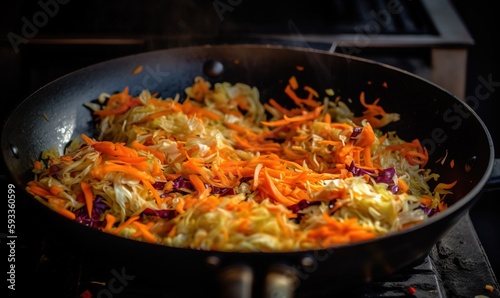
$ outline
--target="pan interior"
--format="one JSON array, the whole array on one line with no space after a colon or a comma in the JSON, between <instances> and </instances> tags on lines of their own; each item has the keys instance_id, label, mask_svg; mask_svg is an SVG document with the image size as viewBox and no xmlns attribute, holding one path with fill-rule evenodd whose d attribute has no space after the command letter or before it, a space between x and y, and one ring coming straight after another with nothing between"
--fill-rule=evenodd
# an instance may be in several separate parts
<instances>
[{"instance_id":1,"label":"pan interior","mask_svg":"<svg viewBox=\"0 0 500 298\"><path fill-rule=\"evenodd\" d=\"M358 115L362 107L359 101L360 92L364 91L367 101L380 100L380 105L390 112L401 113L401 120L383 128L387 131L397 131L401 138L411 140L418 137L426 147L431 157L430 169L439 174L442 181L459 181L448 199L451 205L465 206L483 186L490 172L493 156L491 138L484 125L474 112L455 97L437 86L403 71L374 62L338 54L330 54L317 51L301 50L277 47L240 45L242 46L213 46L157 51L117 59L88 67L58 79L35 92L16 108L5 124L2 135L2 153L13 180L21 190L33 177L31 170L34 161L40 157L40 152L55 146L61 153L69 141L83 133L90 135L95 135L94 123L90 111L82 104L95 100L101 92L114 93L129 87L133 95L137 95L142 89L149 89L164 98L184 93L184 89L192 84L194 77L202 76L212 83L226 81L232 83L243 82L258 88L263 102L273 98L287 107L290 102L283 91L291 76L295 76L301 85L311 86L318 90L332 89ZM207 62L214 63L223 69L205 73ZM138 66L142 67L141 73L134 73Z\"/></svg>"}]
</instances>

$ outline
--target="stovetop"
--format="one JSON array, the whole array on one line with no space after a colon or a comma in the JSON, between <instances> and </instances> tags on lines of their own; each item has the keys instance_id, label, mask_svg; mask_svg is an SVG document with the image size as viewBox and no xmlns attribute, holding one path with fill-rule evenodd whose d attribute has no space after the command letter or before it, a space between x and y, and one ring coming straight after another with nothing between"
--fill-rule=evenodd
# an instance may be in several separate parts
<instances>
[{"instance_id":1,"label":"stovetop","mask_svg":"<svg viewBox=\"0 0 500 298\"><path fill-rule=\"evenodd\" d=\"M157 2L133 7L121 5L121 1L101 1L73 2L59 5L57 16L50 19L34 38L30 38L24 48L23 56L12 54L10 42L2 40L9 51L3 51L6 63L17 64L7 76L16 78L7 91L7 98L21 99L40 86L57 77L84 66L119 56L170 46L180 46L182 42L192 43L191 39L181 40L173 32L192 38L195 32L203 33L199 43L217 41L214 31L227 36L221 40L227 43L229 35L251 34L256 41L270 43L284 41L301 46L329 47L332 39L347 45L368 34L372 45L394 45L394 41L428 45L433 44L470 43L468 36L464 36L461 24L445 27L429 21L435 19L435 15L426 15L422 10L422 4L434 7L440 16L449 16L441 6L448 1L421 0L401 2L409 16L394 12L386 23L381 9L377 9L377 5L396 2L384 0L373 0L362 2L331 1L328 5L318 0L310 3L326 7L318 17L310 20L308 6L302 7L282 6L289 14L300 12L293 22L276 18L274 11L264 2L232 1L196 1ZM157 270L152 269L148 272L124 262L104 261L96 253L55 236L52 225L32 215L32 211L19 200L16 204L15 273L17 290L8 292L16 297L156 297L184 297L183 292L175 289L169 280L163 280ZM429 255L408 268L388 277L348 291L327 291L322 297L442 297L500 297L500 287L469 216L467 214L444 238L435 245ZM19 10L6 19L11 20L8 30L21 34L23 16L32 17L41 10L37 1L27 9L17 3ZM3 254L2 270L7 271L9 250L5 223L0 230L0 244ZM252 9L261 19L268 20L260 27L245 27L251 20L245 18ZM147 17L146 6L166 13L163 19ZM325 28L330 31L317 34L318 24L327 19L338 20ZM0 168L0 181L5 194L8 188L4 169ZM121 14L131 15L125 22L112 12L115 7L121 7ZM211 22L195 17L200 10L212 18ZM232 3L229 8L217 11L215 3ZM378 20L378 27L367 28L368 20ZM12 102L1 111L2 117L16 102ZM450 33L449 37L437 36L437 31ZM189 13L191 17L178 18L180 12ZM6 204L1 204L2 214L6 214ZM128 33L117 37L116 31ZM492 292L486 289L487 285L494 287ZM382 31L369 34L374 28ZM401 33L411 37L401 39ZM113 37L107 45L105 38ZM172 10L170 5L181 5ZM211 296L201 290L204 297ZM122 36L121 44L115 42ZM416 14L425 18L416 19ZM271 27L274 34L268 34ZM5 277L1 283L4 289ZM90 45L80 44L87 41ZM366 15L374 12L378 15Z\"/></svg>"}]
</instances>

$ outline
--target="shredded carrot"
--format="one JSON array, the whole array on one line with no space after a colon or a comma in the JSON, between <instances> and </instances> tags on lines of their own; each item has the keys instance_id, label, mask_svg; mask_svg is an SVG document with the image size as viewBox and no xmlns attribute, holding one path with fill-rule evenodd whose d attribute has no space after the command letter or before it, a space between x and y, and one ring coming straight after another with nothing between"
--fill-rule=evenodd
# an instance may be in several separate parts
<instances>
[{"instance_id":1,"label":"shredded carrot","mask_svg":"<svg viewBox=\"0 0 500 298\"><path fill-rule=\"evenodd\" d=\"M52 196L52 193L49 191L35 184L29 184L28 189L33 195L36 195L47 198L48 197Z\"/></svg>"},{"instance_id":2,"label":"shredded carrot","mask_svg":"<svg viewBox=\"0 0 500 298\"><path fill-rule=\"evenodd\" d=\"M258 89L244 84L215 83L214 87L200 77L195 78L194 84L185 89L186 97L162 98L142 92L140 98L130 95L128 86L121 92L111 95L95 115L101 123L98 139L81 133L82 145L77 149L74 142L61 157L53 151L43 152L44 159L33 163L34 180L28 183L26 190L61 215L73 219L82 211L106 219L102 231L150 243L198 249L235 250L281 250L314 249L367 240L413 225L426 219L422 212L413 212L412 204L417 200L434 213L448 209L447 199L458 182L444 183L426 167L430 155L418 139L407 141L400 139L395 131L383 133L379 128L399 119L399 114L386 112L381 105L385 98L369 99L365 92L360 93L361 114L349 110L350 100L344 104L333 89L324 88L319 92L311 86L299 84L297 77L291 76L285 83L284 94L289 100L279 102L273 99L261 104ZM423 182L434 178L438 182L433 191ZM382 198L378 200L364 200L365 196ZM399 208L384 208L392 203ZM98 195L100 203L93 201Z\"/></svg>"},{"instance_id":3,"label":"shredded carrot","mask_svg":"<svg viewBox=\"0 0 500 298\"><path fill-rule=\"evenodd\" d=\"M175 236L177 232L177 226L175 226L177 225L173 226L171 230L169 231L168 236L169 237L171 238Z\"/></svg>"},{"instance_id":4,"label":"shredded carrot","mask_svg":"<svg viewBox=\"0 0 500 298\"><path fill-rule=\"evenodd\" d=\"M84 141L87 145L92 145L96 143L97 142L93 140L84 134L81 134L81 136Z\"/></svg>"},{"instance_id":5,"label":"shredded carrot","mask_svg":"<svg viewBox=\"0 0 500 298\"><path fill-rule=\"evenodd\" d=\"M359 139L353 144L357 146L364 147L371 146L374 142L376 138L372 127L370 123L368 121L365 126L364 126L362 130Z\"/></svg>"},{"instance_id":6,"label":"shredded carrot","mask_svg":"<svg viewBox=\"0 0 500 298\"><path fill-rule=\"evenodd\" d=\"M398 186L401 192L406 193L408 192L409 188L409 187L405 181L399 177L398 180Z\"/></svg>"},{"instance_id":7,"label":"shredded carrot","mask_svg":"<svg viewBox=\"0 0 500 298\"><path fill-rule=\"evenodd\" d=\"M205 192L206 188L206 187L200 178L196 175L189 175L189 179L198 193L201 194Z\"/></svg>"},{"instance_id":8,"label":"shredded carrot","mask_svg":"<svg viewBox=\"0 0 500 298\"><path fill-rule=\"evenodd\" d=\"M89 217L92 218L92 210L93 206L94 196L91 186L86 182L82 181L81 184L81 188L84 195L86 205Z\"/></svg>"},{"instance_id":9,"label":"shredded carrot","mask_svg":"<svg viewBox=\"0 0 500 298\"><path fill-rule=\"evenodd\" d=\"M438 183L436 187L434 189L434 193L444 194L448 194L452 192L448 191L455 186L457 182L457 180L454 181L450 183Z\"/></svg>"},{"instance_id":10,"label":"shredded carrot","mask_svg":"<svg viewBox=\"0 0 500 298\"><path fill-rule=\"evenodd\" d=\"M112 230L113 235L114 234L117 234L121 232L122 230L126 228L134 222L138 220L141 217L137 216L131 216L122 224L118 227Z\"/></svg>"},{"instance_id":11,"label":"shredded carrot","mask_svg":"<svg viewBox=\"0 0 500 298\"><path fill-rule=\"evenodd\" d=\"M111 232L113 227L117 220L116 217L109 213L106 213L105 217L106 221L106 225L104 229L105 231L110 232Z\"/></svg>"},{"instance_id":12,"label":"shredded carrot","mask_svg":"<svg viewBox=\"0 0 500 298\"><path fill-rule=\"evenodd\" d=\"M290 77L289 81L290 87L294 90L296 90L298 87L299 86L295 76L291 76L293 77Z\"/></svg>"},{"instance_id":13,"label":"shredded carrot","mask_svg":"<svg viewBox=\"0 0 500 298\"><path fill-rule=\"evenodd\" d=\"M265 180L263 185L267 186L266 187L267 192L268 191L270 196L276 201L286 206L292 205L293 204L297 202L293 200L290 200L290 198L285 197L278 189L273 181L273 179L269 174L267 169L264 169L264 174Z\"/></svg>"},{"instance_id":14,"label":"shredded carrot","mask_svg":"<svg viewBox=\"0 0 500 298\"><path fill-rule=\"evenodd\" d=\"M117 93L112 95L108 100L106 107L106 109L94 111L95 114L101 117L105 117L107 116L123 114L131 108L137 106L141 104L140 100L133 97L128 94L129 90L127 86L121 93Z\"/></svg>"},{"instance_id":15,"label":"shredded carrot","mask_svg":"<svg viewBox=\"0 0 500 298\"><path fill-rule=\"evenodd\" d=\"M35 170L39 170L42 169L43 164L42 163L41 161L35 161L34 164L34 168Z\"/></svg>"},{"instance_id":16,"label":"shredded carrot","mask_svg":"<svg viewBox=\"0 0 500 298\"><path fill-rule=\"evenodd\" d=\"M52 194L56 195L56 196L60 194L63 190L62 188L56 185L51 185L49 189L49 190Z\"/></svg>"},{"instance_id":17,"label":"shredded carrot","mask_svg":"<svg viewBox=\"0 0 500 298\"><path fill-rule=\"evenodd\" d=\"M292 236L291 233L291 232L287 226L286 225L283 219L280 214L276 214L275 216L278 223L281 229L284 233L284 236L288 238Z\"/></svg>"},{"instance_id":18,"label":"shredded carrot","mask_svg":"<svg viewBox=\"0 0 500 298\"><path fill-rule=\"evenodd\" d=\"M158 241L154 235L150 232L148 227L147 226L136 221L135 221L131 224L137 228L139 233L136 237L142 237L143 241L150 243L157 243Z\"/></svg>"},{"instance_id":19,"label":"shredded carrot","mask_svg":"<svg viewBox=\"0 0 500 298\"><path fill-rule=\"evenodd\" d=\"M136 141L135 141L131 143L133 147L139 150L142 150L150 153L154 155L155 157L159 159L159 160L162 164L165 163L165 154L161 151L144 145Z\"/></svg>"},{"instance_id":20,"label":"shredded carrot","mask_svg":"<svg viewBox=\"0 0 500 298\"><path fill-rule=\"evenodd\" d=\"M176 205L175 210L181 214L184 213L185 209L184 211L184 207L185 203L184 200L179 200L177 204Z\"/></svg>"},{"instance_id":21,"label":"shredded carrot","mask_svg":"<svg viewBox=\"0 0 500 298\"><path fill-rule=\"evenodd\" d=\"M76 217L74 213L64 208L57 208L56 211L62 215L72 220L75 220Z\"/></svg>"},{"instance_id":22,"label":"shredded carrot","mask_svg":"<svg viewBox=\"0 0 500 298\"><path fill-rule=\"evenodd\" d=\"M106 163L90 171L93 177L99 179L103 179L106 174L113 172L120 172L125 173L133 177L142 181L147 181L154 182L154 178L146 173L135 168L130 165L125 164L123 165L111 163Z\"/></svg>"},{"instance_id":23,"label":"shredded carrot","mask_svg":"<svg viewBox=\"0 0 500 298\"><path fill-rule=\"evenodd\" d=\"M360 96L360 103L367 109L363 112L363 116L354 117L354 121L359 124L365 119L371 124L373 128L379 128L385 126L391 122L399 120L399 114L390 114L386 112L382 107L378 106L379 99L376 99L373 104L366 103L365 97L365 93L361 91Z\"/></svg>"},{"instance_id":24,"label":"shredded carrot","mask_svg":"<svg viewBox=\"0 0 500 298\"><path fill-rule=\"evenodd\" d=\"M132 74L133 74L135 75L140 73L141 71L142 73L143 67L144 66L140 65L135 68L134 69L132 72Z\"/></svg>"}]
</instances>

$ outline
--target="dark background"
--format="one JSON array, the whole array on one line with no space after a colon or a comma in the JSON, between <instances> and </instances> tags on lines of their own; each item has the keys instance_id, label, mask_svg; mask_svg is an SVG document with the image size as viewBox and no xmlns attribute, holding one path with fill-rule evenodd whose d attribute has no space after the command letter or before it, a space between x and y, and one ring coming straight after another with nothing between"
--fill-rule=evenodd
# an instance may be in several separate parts
<instances>
[{"instance_id":1,"label":"dark background","mask_svg":"<svg viewBox=\"0 0 500 298\"><path fill-rule=\"evenodd\" d=\"M25 97L40 87L54 79L67 73L85 66L112 58L152 49L153 45L143 44L108 47L96 45L91 46L79 45L67 48L63 55L57 46L51 47L40 47L33 41L19 53L14 51L6 38L7 34L12 31L19 32L21 17L30 16L39 9L36 1L3 1L0 5L0 79L2 94L0 114L2 122L11 110ZM143 5L130 6L131 1L113 1L116 5L116 10L111 10L100 1L85 1L90 6L95 7L95 14L90 18L77 22L71 22L73 17L78 19L77 0L73 0L59 7L59 13L37 32L37 36L63 34L81 37L87 33L128 37L146 32L165 33L162 28L176 28L168 43L168 47L186 45L186 39L196 37L203 43L221 39L214 32L222 29L212 25L221 23L207 20L197 13L200 5L207 9L212 9L212 1L142 1ZM475 42L469 48L466 95L473 95L479 83L478 78L491 76L494 82L500 82L500 47L497 40L500 36L500 19L494 7L495 1L487 0L468 1L464 0L451 1ZM500 220L499 211L500 191L494 190L485 193L472 209L470 215L480 239L497 276L500 276ZM495 90L487 100L481 101L476 111L488 128L494 140L496 156L500 156L500 138L498 109L500 98L500 93ZM283 9L294 11L299 15L314 8L315 1L291 3L278 1L275 7L263 1L260 22L276 18ZM245 15L245 0L232 12L224 14L227 23L237 18L259 21ZM313 25L306 27L312 30L330 20L324 14L320 14ZM165 12L161 17L153 21L145 22L151 10ZM106 31L102 30L103 22L107 22ZM64 23L72 23L74 27L65 27ZM37 71L25 72L31 67ZM211 18L218 18L212 11ZM264 25L261 30L267 30ZM183 37L177 39L174 35Z\"/></svg>"},{"instance_id":2,"label":"dark background","mask_svg":"<svg viewBox=\"0 0 500 298\"><path fill-rule=\"evenodd\" d=\"M472 2L463 0L455 0L453 3L475 41L474 45L469 48L467 87L466 95L473 95L477 84L477 77L482 76L492 75L494 81L500 81L500 46L496 40L500 35L497 31L500 27L500 18L496 15L497 11L493 7L496 1L481 0ZM500 195L498 191L493 191L484 194L472 209L470 215L476 227L476 231L482 242L496 273L497 279L500 274L500 215L498 211L500 207ZM490 98L480 105L476 111L486 124L494 139L496 158L500 157L498 153L500 148L500 133L499 128L500 120L498 116L500 99L500 90L492 93Z\"/></svg>"}]
</instances>

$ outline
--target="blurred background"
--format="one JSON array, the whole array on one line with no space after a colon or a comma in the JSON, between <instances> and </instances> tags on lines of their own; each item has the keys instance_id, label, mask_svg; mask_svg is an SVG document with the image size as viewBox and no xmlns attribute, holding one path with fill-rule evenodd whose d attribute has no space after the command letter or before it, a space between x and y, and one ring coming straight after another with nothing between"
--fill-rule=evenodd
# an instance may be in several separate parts
<instances>
[{"instance_id":1,"label":"blurred background","mask_svg":"<svg viewBox=\"0 0 500 298\"><path fill-rule=\"evenodd\" d=\"M2 122L16 105L32 92L54 79L83 67L109 59L142 52L182 46L229 43L259 43L306 47L363 57L379 61L410 71L443 87L465 100L477 113L485 123L494 139L496 156L500 150L499 111L500 92L496 92L500 84L500 49L496 40L499 36L500 20L491 0L468 1L464 0L352 1L339 0L321 1L247 1L243 0L185 1L98 1L43 0L39 1L3 1L0 10L0 80L2 88L2 106L0 113ZM486 192L470 212L470 217L485 252L497 276L500 276L500 218L498 210L500 195L499 189ZM476 90L485 79L491 83L487 98L478 100ZM4 183L7 178L3 165L0 173Z\"/></svg>"}]
</instances>

